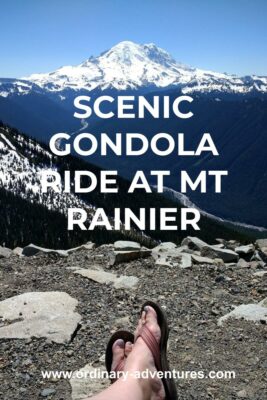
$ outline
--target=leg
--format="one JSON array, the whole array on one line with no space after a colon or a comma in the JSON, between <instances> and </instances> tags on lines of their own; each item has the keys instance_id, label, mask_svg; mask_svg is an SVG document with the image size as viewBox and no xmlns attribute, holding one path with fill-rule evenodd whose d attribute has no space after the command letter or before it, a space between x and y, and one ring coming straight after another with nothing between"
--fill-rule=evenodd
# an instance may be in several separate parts
<instances>
[{"instance_id":1,"label":"leg","mask_svg":"<svg viewBox=\"0 0 267 400\"><path fill-rule=\"evenodd\" d=\"M164 388L162 382L158 377L140 378L136 378L135 373L149 370L147 371L155 372L156 370L153 357L147 346L141 337L139 337L129 353L125 362L124 371L128 373L126 379L121 378L104 391L92 397L91 400L164 400L165 396ZM136 331L136 338L144 322L146 322L158 341L160 341L161 333L160 329L157 323L157 316L155 310L151 307L147 307L140 320L139 321ZM116 341L113 346L114 361L116 362L123 359L125 355L125 350L120 341Z\"/></svg>"}]
</instances>

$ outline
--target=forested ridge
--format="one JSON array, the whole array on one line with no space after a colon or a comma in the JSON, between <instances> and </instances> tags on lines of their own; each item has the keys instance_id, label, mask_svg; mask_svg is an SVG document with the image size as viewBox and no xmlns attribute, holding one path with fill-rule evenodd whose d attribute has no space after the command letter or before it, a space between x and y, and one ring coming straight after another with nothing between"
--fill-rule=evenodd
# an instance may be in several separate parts
<instances>
[{"instance_id":1,"label":"forested ridge","mask_svg":"<svg viewBox=\"0 0 267 400\"><path fill-rule=\"evenodd\" d=\"M67 230L67 216L60 211L62 204L56 210L41 203L40 195L35 193L26 198L28 192L24 192L24 198L21 197L23 188L16 185L16 191L12 191L14 180L11 176L8 187L1 187L0 194L1 211L0 216L0 242L9 247L24 246L31 242L44 246L58 248L69 248L85 242L91 240L99 244L111 242L120 238L135 239L147 246L151 246L157 241L172 241L178 243L186 236L190 235L194 236L197 232L191 229L184 231L162 231L157 228L155 231L138 232L133 230L128 232L108 231L104 229L96 229L92 231L81 231L77 228L72 232ZM58 157L52 154L47 146L38 142L15 129L8 127L1 123L0 127L13 147L20 156L29 161L29 165L38 167L54 165L63 177L64 171L69 170L73 173L77 170L89 170L93 172L99 177L100 168L74 156ZM110 217L114 208L131 208L133 212L138 214L138 210L143 207L150 208L172 207L177 209L178 214L182 206L156 193L145 193L142 189L131 194L127 193L130 184L126 179L118 178L119 193L109 194L100 193L99 184L96 190L91 193L81 195L79 201L97 208L103 208ZM237 239L243 242L249 240L250 232L239 232L206 217L202 216L200 223L201 230L196 235L209 242L218 237L229 239ZM33 175L31 184L34 185L34 177ZM6 149L2 149L1 157Z\"/></svg>"}]
</instances>

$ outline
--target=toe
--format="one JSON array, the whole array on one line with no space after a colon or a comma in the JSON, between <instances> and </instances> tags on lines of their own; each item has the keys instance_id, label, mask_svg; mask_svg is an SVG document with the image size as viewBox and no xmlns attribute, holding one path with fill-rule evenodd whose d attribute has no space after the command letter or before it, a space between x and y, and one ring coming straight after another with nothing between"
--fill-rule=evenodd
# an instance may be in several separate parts
<instances>
[{"instance_id":1,"label":"toe","mask_svg":"<svg viewBox=\"0 0 267 400\"><path fill-rule=\"evenodd\" d=\"M142 315L140 319L139 318L138 324L135 331L135 338L136 340L138 336L141 329L143 325L142 319ZM145 316L145 313L144 314Z\"/></svg>"},{"instance_id":2,"label":"toe","mask_svg":"<svg viewBox=\"0 0 267 400\"><path fill-rule=\"evenodd\" d=\"M126 358L131 352L133 347L133 344L130 342L126 342L125 349L125 354Z\"/></svg>"},{"instance_id":3,"label":"toe","mask_svg":"<svg viewBox=\"0 0 267 400\"><path fill-rule=\"evenodd\" d=\"M141 317L141 324L144 324L146 321L146 311L145 308L142 312Z\"/></svg>"},{"instance_id":4,"label":"toe","mask_svg":"<svg viewBox=\"0 0 267 400\"><path fill-rule=\"evenodd\" d=\"M149 323L154 323L154 324L156 323L157 325L157 314L155 310L151 306L147 306L144 308L145 312L145 321Z\"/></svg>"},{"instance_id":5,"label":"toe","mask_svg":"<svg viewBox=\"0 0 267 400\"><path fill-rule=\"evenodd\" d=\"M115 364L115 365L124 358L125 344L123 340L121 339L119 339L115 341L112 347L113 357L113 364Z\"/></svg>"}]
</instances>

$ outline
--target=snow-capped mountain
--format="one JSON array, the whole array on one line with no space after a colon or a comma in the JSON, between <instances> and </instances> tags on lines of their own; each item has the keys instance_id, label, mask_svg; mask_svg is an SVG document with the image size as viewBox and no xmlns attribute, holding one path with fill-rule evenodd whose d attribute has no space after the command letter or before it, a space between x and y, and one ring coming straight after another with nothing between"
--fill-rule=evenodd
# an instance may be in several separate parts
<instances>
[{"instance_id":1,"label":"snow-capped mountain","mask_svg":"<svg viewBox=\"0 0 267 400\"><path fill-rule=\"evenodd\" d=\"M25 94L32 90L36 91L41 90L51 93L57 93L63 101L66 89L78 91L83 90L89 91L110 89L121 90L146 88L151 89L156 88L161 89L171 87L180 87L183 93L202 92L224 92L245 94L253 91L267 93L267 77L253 76L240 77L223 73L218 73L190 67L177 62L169 53L153 44L145 44L141 45L128 41L123 41L96 57L91 57L77 66L64 66L53 72L41 74L34 74L12 82L1 80L0 91L0 96L7 96L12 93Z\"/></svg>"}]
</instances>

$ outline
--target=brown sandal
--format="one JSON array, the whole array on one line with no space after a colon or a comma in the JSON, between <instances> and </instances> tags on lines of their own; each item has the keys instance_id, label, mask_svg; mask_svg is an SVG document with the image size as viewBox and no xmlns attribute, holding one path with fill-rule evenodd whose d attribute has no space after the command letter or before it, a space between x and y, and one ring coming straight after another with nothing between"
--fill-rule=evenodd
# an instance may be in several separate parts
<instances>
[{"instance_id":1,"label":"brown sandal","mask_svg":"<svg viewBox=\"0 0 267 400\"><path fill-rule=\"evenodd\" d=\"M169 330L168 326L167 319L164 312L159 305L151 301L148 301L143 304L141 311L141 315L144 310L146 306L150 306L156 311L158 324L161 330L161 337L159 344L154 336L145 323L142 328L138 337L142 337L142 338L150 350L154 358L156 368L159 371L165 372L170 371L168 362L167 357L167 345L169 334ZM166 395L165 400L177 400L177 393L175 383L173 377L163 377L162 380L164 387Z\"/></svg>"}]
</instances>

